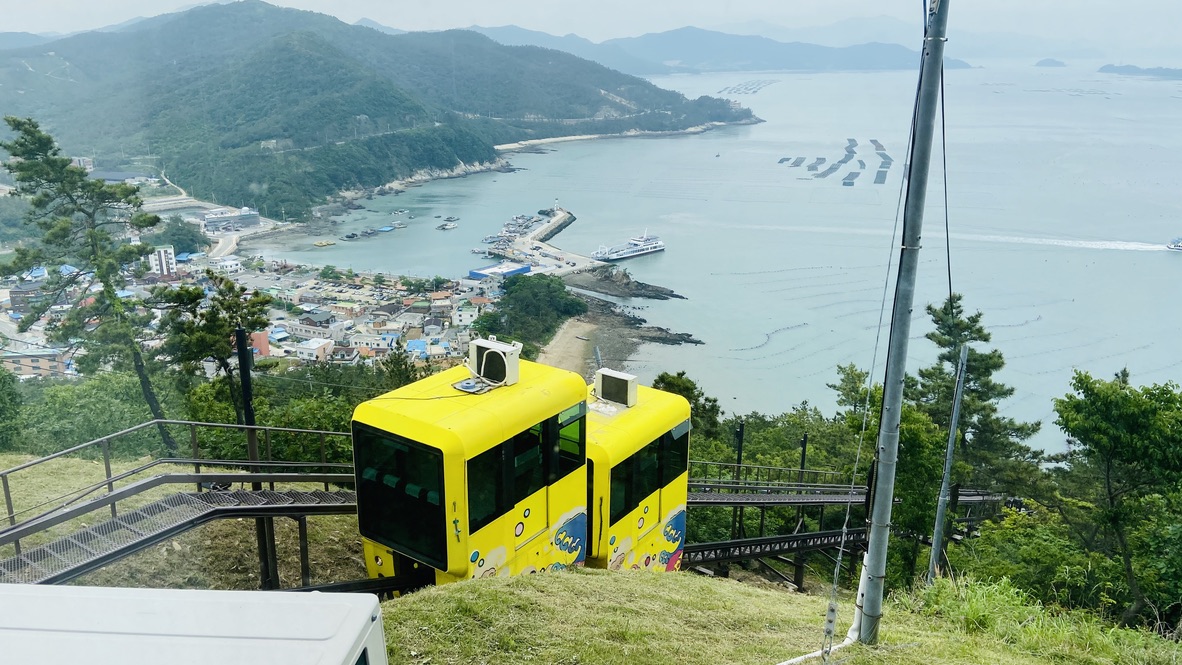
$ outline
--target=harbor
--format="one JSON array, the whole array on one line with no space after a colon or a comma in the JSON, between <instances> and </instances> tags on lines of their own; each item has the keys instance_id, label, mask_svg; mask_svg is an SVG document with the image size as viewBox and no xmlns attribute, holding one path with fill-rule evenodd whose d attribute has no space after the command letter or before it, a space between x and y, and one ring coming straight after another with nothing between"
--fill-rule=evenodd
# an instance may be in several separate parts
<instances>
[{"instance_id":1,"label":"harbor","mask_svg":"<svg viewBox=\"0 0 1182 665\"><path fill-rule=\"evenodd\" d=\"M531 274L542 273L561 276L593 268L605 264L587 256L565 251L548 242L577 219L574 215L556 204L548 213L548 217L519 215L505 224L501 232L494 236L486 236L485 241L489 243L486 255L528 267Z\"/></svg>"}]
</instances>

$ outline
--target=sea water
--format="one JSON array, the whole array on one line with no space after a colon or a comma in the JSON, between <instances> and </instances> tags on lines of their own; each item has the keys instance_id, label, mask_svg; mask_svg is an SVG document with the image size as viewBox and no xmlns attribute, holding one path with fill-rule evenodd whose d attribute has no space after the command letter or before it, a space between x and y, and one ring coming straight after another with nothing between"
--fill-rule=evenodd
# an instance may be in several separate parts
<instances>
[{"instance_id":1,"label":"sea water","mask_svg":"<svg viewBox=\"0 0 1182 665\"><path fill-rule=\"evenodd\" d=\"M696 97L757 80L758 93L729 95L767 122L687 136L572 142L546 146L544 154L511 154L516 173L491 173L426 184L398 196L376 197L334 229L336 235L408 220L409 228L327 248L313 248L309 237L261 246L269 258L422 276L458 276L486 262L469 252L510 217L558 204L577 215L578 221L552 241L559 247L584 254L646 231L664 238L668 250L622 263L636 279L672 288L687 300L631 301L651 324L695 335L702 346L644 346L632 357L604 360L650 381L658 372L684 370L731 413L780 413L805 400L831 414L837 365L852 363L881 377L899 245L897 221L917 77L916 72L840 73L746 72L657 78L654 83ZM1182 135L1177 131L1182 83L1101 75L1093 62L1046 70L1025 62L987 62L983 67L946 73L947 210L939 132L931 174L908 364L910 372L935 360L936 347L922 336L932 328L923 306L943 302L951 285L971 312L982 311L984 325L1008 363L996 378L1017 389L1001 408L1011 418L1045 423L1033 444L1054 452L1064 449L1064 437L1054 425L1053 399L1069 392L1073 368L1106 378L1127 366L1136 385L1182 378L1182 309L1174 305L1182 253L1165 250L1165 242L1182 234L1176 188L1182 177ZM449 214L462 218L454 231L434 229ZM851 187L842 183L850 172L860 173ZM816 177L837 162L839 167L828 177ZM390 214L405 207L415 219Z\"/></svg>"}]
</instances>

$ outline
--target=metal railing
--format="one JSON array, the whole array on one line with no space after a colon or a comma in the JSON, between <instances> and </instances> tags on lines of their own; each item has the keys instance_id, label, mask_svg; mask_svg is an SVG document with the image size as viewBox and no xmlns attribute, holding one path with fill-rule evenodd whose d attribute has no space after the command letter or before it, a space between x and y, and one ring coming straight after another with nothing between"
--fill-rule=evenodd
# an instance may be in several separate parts
<instances>
[{"instance_id":1,"label":"metal railing","mask_svg":"<svg viewBox=\"0 0 1182 665\"><path fill-rule=\"evenodd\" d=\"M839 486L851 487L851 480L848 474L830 470L803 469L732 463L691 461L689 472L690 482L697 485L725 488L732 491L749 490L756 491L772 488L781 488L788 489L796 487L833 489Z\"/></svg>"},{"instance_id":2,"label":"metal railing","mask_svg":"<svg viewBox=\"0 0 1182 665\"><path fill-rule=\"evenodd\" d=\"M351 464L333 463L328 462L328 443L335 438L351 439L350 433L277 427L198 422L177 420L152 420L118 432L0 471L0 490L3 494L6 526L0 529L3 533L26 521L36 520L88 498L92 500L114 493L117 484L128 481L153 468L171 464L192 465L194 474L200 474L203 466L227 466L301 468L318 469L322 472L329 469L351 473ZM31 470L66 457L84 457L101 455L104 471L102 480L69 489L60 494L32 502L17 509L21 478ZM158 457L129 470L113 473L112 462L142 453L142 431L161 426L187 429L191 458ZM223 460L205 456L201 432L207 433L206 444L215 432L221 448L234 447L236 437L242 436L242 451L247 450L246 436L251 429L262 437L259 460ZM320 461L273 460L274 443L279 436L299 439L298 447L305 458L311 453ZM118 508L112 501L109 505L112 518L117 516Z\"/></svg>"}]
</instances>

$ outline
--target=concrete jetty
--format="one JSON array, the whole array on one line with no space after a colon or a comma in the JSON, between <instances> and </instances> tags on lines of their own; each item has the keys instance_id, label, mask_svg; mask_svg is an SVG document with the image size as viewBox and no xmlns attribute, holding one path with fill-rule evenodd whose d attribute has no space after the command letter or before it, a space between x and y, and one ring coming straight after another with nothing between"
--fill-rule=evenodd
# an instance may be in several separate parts
<instances>
[{"instance_id":1,"label":"concrete jetty","mask_svg":"<svg viewBox=\"0 0 1182 665\"><path fill-rule=\"evenodd\" d=\"M513 240L503 249L490 249L488 253L519 263L532 266L534 271L559 276L584 270L605 264L589 257L565 251L547 242L576 220L575 216L568 211L557 207L551 210L550 218L540 226Z\"/></svg>"}]
</instances>

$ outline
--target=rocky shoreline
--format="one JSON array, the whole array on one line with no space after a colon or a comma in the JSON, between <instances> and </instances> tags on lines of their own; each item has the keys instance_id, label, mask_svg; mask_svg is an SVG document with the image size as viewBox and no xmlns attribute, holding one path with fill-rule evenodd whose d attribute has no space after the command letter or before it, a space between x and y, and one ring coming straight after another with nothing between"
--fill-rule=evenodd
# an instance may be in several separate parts
<instances>
[{"instance_id":1,"label":"rocky shoreline","mask_svg":"<svg viewBox=\"0 0 1182 665\"><path fill-rule=\"evenodd\" d=\"M563 277L564 282L569 286L610 296L625 298L645 298L659 300L684 299L684 297L665 287L657 286L634 280L626 269L614 264L600 266L584 272L570 274Z\"/></svg>"},{"instance_id":2,"label":"rocky shoreline","mask_svg":"<svg viewBox=\"0 0 1182 665\"><path fill-rule=\"evenodd\" d=\"M588 312L580 317L595 326L589 336L589 343L592 348L598 348L604 365L608 367L619 368L626 362L632 359L641 345L651 343L671 345L704 343L688 333L681 333L655 326L646 325L646 320L623 311L611 302L590 296L578 294L588 305Z\"/></svg>"}]
</instances>

